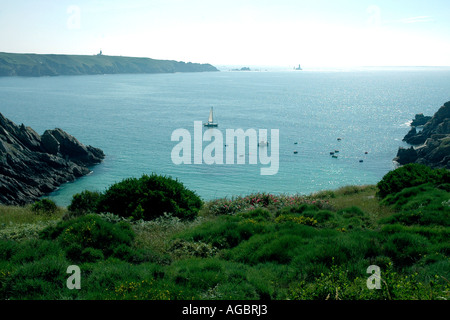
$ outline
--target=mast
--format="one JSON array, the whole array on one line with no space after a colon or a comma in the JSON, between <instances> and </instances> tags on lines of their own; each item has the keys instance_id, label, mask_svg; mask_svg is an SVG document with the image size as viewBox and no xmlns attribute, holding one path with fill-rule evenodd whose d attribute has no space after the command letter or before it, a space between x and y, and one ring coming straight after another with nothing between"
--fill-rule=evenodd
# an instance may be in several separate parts
<instances>
[{"instance_id":1,"label":"mast","mask_svg":"<svg viewBox=\"0 0 450 320\"><path fill-rule=\"evenodd\" d=\"M213 123L213 107L211 107L208 121L209 123Z\"/></svg>"}]
</instances>

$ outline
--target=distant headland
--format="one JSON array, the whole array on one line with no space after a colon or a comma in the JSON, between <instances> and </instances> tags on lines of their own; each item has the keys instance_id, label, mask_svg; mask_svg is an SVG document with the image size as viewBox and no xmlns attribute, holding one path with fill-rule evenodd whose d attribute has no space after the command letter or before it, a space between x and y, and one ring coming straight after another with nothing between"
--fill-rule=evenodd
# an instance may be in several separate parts
<instances>
[{"instance_id":1,"label":"distant headland","mask_svg":"<svg viewBox=\"0 0 450 320\"><path fill-rule=\"evenodd\" d=\"M159 60L148 58L114 56L110 56L102 54L92 55L74 55L52 54L32 54L4 53L0 52L0 76L28 76L33 77L67 75L84 75L107 74L167 73L184 72L204 72L219 71L217 68L209 64L203 64L170 60Z\"/></svg>"}]
</instances>

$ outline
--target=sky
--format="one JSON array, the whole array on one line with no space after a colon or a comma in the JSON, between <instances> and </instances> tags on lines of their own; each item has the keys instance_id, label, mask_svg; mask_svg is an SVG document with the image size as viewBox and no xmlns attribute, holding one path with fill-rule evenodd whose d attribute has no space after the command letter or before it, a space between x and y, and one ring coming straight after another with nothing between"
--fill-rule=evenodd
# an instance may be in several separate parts
<instances>
[{"instance_id":1,"label":"sky","mask_svg":"<svg viewBox=\"0 0 450 320\"><path fill-rule=\"evenodd\" d=\"M102 50L104 55L130 56L224 65L294 66L300 64L304 67L411 66L450 66L450 0L307 0L122 0L0 0L0 52L74 54L95 54Z\"/></svg>"}]
</instances>

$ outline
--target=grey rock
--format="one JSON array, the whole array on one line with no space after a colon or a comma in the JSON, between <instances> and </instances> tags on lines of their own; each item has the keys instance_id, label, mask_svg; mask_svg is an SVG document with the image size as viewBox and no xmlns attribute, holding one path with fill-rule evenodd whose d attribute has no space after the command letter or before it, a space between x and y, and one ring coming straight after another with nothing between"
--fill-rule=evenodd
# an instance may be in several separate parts
<instances>
[{"instance_id":1,"label":"grey rock","mask_svg":"<svg viewBox=\"0 0 450 320\"><path fill-rule=\"evenodd\" d=\"M417 132L414 126L406 135L403 140L412 145L409 149L399 148L395 161L402 165L409 163L419 163L427 165L434 168L445 168L450 169L450 101L444 104L431 118L427 118L428 120L423 127L423 131Z\"/></svg>"},{"instance_id":2,"label":"grey rock","mask_svg":"<svg viewBox=\"0 0 450 320\"><path fill-rule=\"evenodd\" d=\"M74 137L60 129L48 130L41 136L32 129L23 125L18 126L6 118L0 112L0 203L8 205L22 205L36 201L42 196L55 190L63 183L71 181L90 172L89 167L101 162L105 156L102 150L91 146L85 146Z\"/></svg>"}]
</instances>

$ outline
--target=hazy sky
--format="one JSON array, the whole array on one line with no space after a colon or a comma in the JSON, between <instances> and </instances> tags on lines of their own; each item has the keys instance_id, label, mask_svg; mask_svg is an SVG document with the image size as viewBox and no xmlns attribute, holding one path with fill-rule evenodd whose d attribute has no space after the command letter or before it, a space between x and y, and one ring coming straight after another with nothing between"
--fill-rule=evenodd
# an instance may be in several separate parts
<instances>
[{"instance_id":1,"label":"hazy sky","mask_svg":"<svg viewBox=\"0 0 450 320\"><path fill-rule=\"evenodd\" d=\"M136 0L119 1L109 0L45 0L0 0L0 52L85 54L96 54L101 48L106 55L136 56L216 64L293 66L299 64L305 67L384 66L450 66L450 0L311 0L307 1L299 0Z\"/></svg>"}]
</instances>

